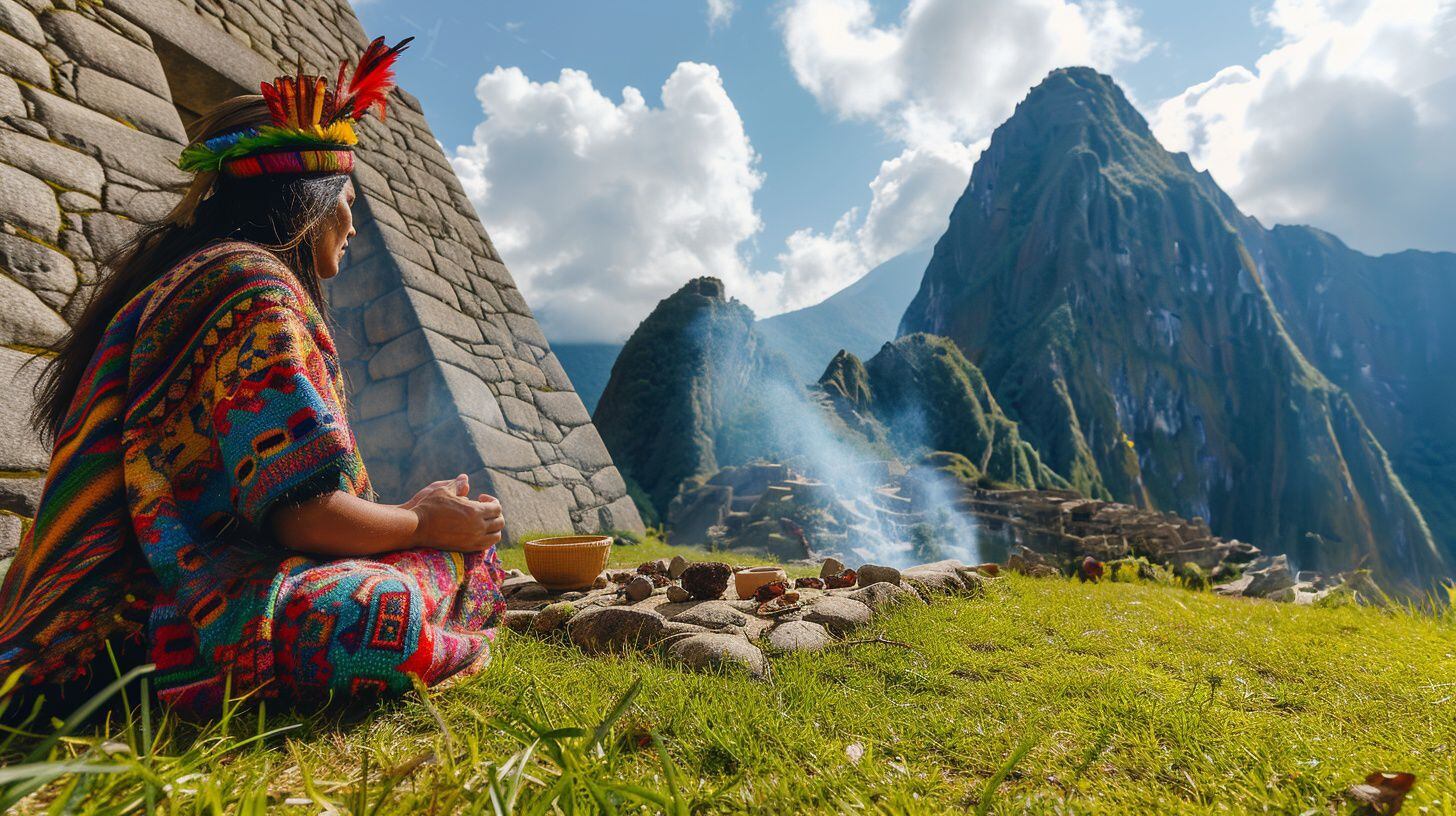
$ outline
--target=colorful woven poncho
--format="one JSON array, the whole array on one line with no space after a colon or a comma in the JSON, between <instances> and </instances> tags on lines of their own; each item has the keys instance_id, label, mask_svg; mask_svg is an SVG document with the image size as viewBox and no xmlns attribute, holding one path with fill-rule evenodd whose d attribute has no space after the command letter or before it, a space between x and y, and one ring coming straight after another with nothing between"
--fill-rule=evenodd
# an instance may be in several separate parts
<instances>
[{"instance_id":1,"label":"colorful woven poncho","mask_svg":"<svg viewBox=\"0 0 1456 816\"><path fill-rule=\"evenodd\" d=\"M266 518L273 507L338 490L364 496L369 484L345 415L340 369L332 339L311 300L279 258L253 244L217 243L191 256L142 292L112 320L59 433L39 511L0 590L0 679L21 668L28 683L50 685L71 680L93 663L108 638L145 637L160 698L185 711L204 715L220 707L225 690L310 704L337 693L358 697L407 690L414 675L431 684L483 659L503 602L498 588L502 578L494 550L465 555L421 548L373 559L315 560L284 550L266 534Z\"/></svg>"}]
</instances>

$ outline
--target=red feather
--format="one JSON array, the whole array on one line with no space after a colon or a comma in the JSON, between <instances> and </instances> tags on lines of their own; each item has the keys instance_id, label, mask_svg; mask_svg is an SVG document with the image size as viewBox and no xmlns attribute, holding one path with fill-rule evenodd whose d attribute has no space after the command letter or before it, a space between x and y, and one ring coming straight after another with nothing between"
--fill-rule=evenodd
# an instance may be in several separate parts
<instances>
[{"instance_id":1,"label":"red feather","mask_svg":"<svg viewBox=\"0 0 1456 816\"><path fill-rule=\"evenodd\" d=\"M340 70L340 83L337 89L340 96L333 120L349 116L356 120L362 118L371 107L377 106L382 120L385 116L386 97L390 89L394 87L394 76L392 67L399 54L408 47L413 38L407 38L392 47L385 46L383 36L372 41L360 57L349 81L347 90L342 87L342 78L347 62Z\"/></svg>"},{"instance_id":2,"label":"red feather","mask_svg":"<svg viewBox=\"0 0 1456 816\"><path fill-rule=\"evenodd\" d=\"M279 92L273 84L263 82L260 86L260 91L267 105L275 125L282 126L286 118Z\"/></svg>"}]
</instances>

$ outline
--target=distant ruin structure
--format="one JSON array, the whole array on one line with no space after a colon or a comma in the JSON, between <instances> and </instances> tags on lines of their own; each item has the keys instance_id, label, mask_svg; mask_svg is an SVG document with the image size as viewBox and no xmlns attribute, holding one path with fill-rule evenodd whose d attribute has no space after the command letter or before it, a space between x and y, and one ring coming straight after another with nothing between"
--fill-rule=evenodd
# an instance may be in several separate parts
<instances>
[{"instance_id":1,"label":"distant ruin structure","mask_svg":"<svg viewBox=\"0 0 1456 816\"><path fill-rule=\"evenodd\" d=\"M165 216L187 179L174 165L191 123L218 101L238 93L256 93L259 82L302 64L328 75L369 40L346 0L0 0L0 384L0 559L11 554L38 500L50 453L27 425L40 365L25 365L63 336L97 280L98 264L142 223ZM501 497L511 537L530 531L641 530L642 522L601 438L487 234L411 94L397 91L386 122L365 121L357 165L356 237L329 296L349 383L351 420L380 499L398 502L429 481L467 472L476 488Z\"/></svg>"}]
</instances>

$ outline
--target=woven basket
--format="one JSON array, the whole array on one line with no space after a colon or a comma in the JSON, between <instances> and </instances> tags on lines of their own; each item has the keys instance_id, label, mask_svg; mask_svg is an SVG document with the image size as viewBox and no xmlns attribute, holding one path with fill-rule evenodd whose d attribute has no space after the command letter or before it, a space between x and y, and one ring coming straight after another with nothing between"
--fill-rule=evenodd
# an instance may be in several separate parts
<instances>
[{"instance_id":1,"label":"woven basket","mask_svg":"<svg viewBox=\"0 0 1456 816\"><path fill-rule=\"evenodd\" d=\"M523 544L528 569L534 579L549 589L561 591L589 588L606 566L613 539L603 536L557 536L528 541Z\"/></svg>"}]
</instances>

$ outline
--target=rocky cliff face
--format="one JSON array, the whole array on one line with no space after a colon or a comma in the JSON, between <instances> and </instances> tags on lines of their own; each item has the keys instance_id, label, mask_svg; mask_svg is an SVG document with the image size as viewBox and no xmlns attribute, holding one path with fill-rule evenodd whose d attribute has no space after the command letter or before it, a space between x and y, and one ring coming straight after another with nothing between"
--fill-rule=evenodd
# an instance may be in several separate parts
<instances>
[{"instance_id":1,"label":"rocky cliff face","mask_svg":"<svg viewBox=\"0 0 1456 816\"><path fill-rule=\"evenodd\" d=\"M991 391L1049 466L1082 492L1207 519L1216 533L1291 554L1301 567L1340 567L1363 561L1390 575L1415 575L1443 565L1430 531L1351 395L1324 374L1302 349L1275 300L1297 298L1298 283L1271 285L1228 212L1233 206L1182 156L1166 152L1111 79L1085 68L1054 71L996 131L932 256L921 287L902 320L901 333L926 332L950 337L985 376Z\"/></svg>"},{"instance_id":2,"label":"rocky cliff face","mask_svg":"<svg viewBox=\"0 0 1456 816\"><path fill-rule=\"evenodd\" d=\"M1350 249L1336 237L1311 227L1279 226L1266 230L1249 218L1239 228L1292 339L1333 383L1348 393L1362 417L1389 454L1392 466L1420 509L1447 561L1456 560L1456 423L1456 323L1449 317L1456 312L1456 254L1407 251L1373 258Z\"/></svg>"},{"instance_id":3,"label":"rocky cliff face","mask_svg":"<svg viewBox=\"0 0 1456 816\"><path fill-rule=\"evenodd\" d=\"M832 362L819 382L820 390L847 405L839 409L842 417L849 407L876 430L861 430L873 439L885 438L898 454L913 462L926 452L943 451L963 455L987 483L1028 488L1065 488L1068 483L1044 464L1035 448L1021 438L1017 423L1006 417L982 374L948 339L916 333L885 344L866 364L843 350ZM861 427L846 419L847 426Z\"/></svg>"},{"instance_id":4,"label":"rocky cliff face","mask_svg":"<svg viewBox=\"0 0 1456 816\"><path fill-rule=\"evenodd\" d=\"M730 455L741 429L755 424L763 381L786 379L779 361L765 351L753 329L754 315L748 307L727 297L721 280L699 277L659 303L628 340L616 360L593 419L608 447L630 484L634 481L658 511L664 511L684 480L716 472Z\"/></svg>"}]
</instances>

